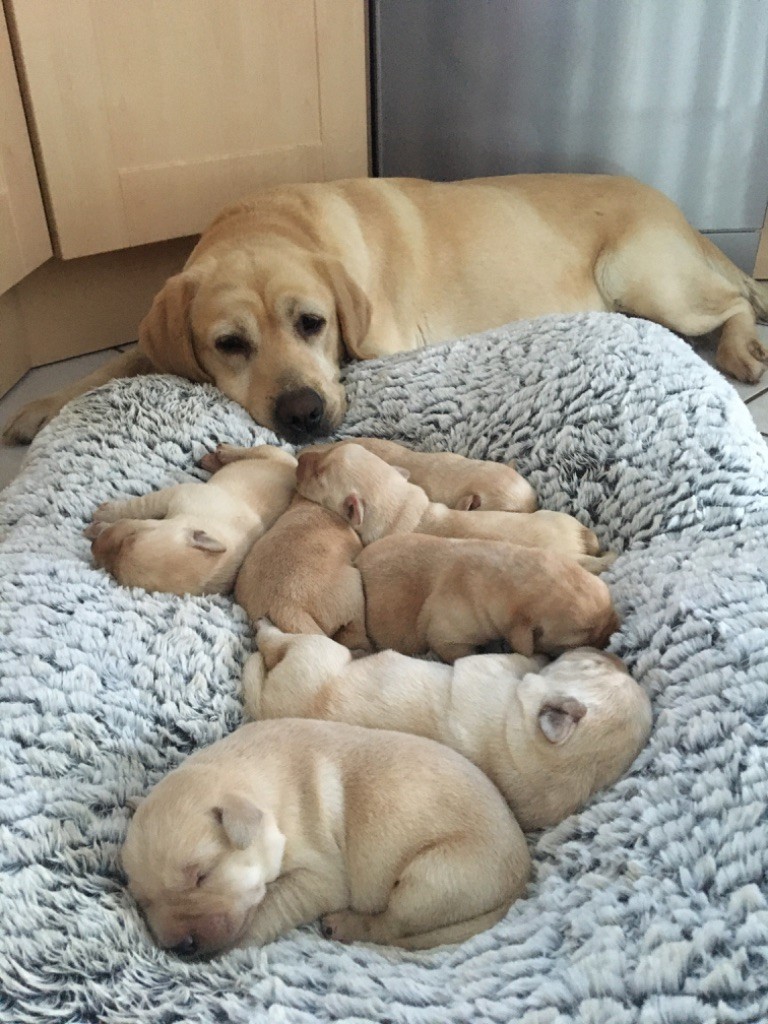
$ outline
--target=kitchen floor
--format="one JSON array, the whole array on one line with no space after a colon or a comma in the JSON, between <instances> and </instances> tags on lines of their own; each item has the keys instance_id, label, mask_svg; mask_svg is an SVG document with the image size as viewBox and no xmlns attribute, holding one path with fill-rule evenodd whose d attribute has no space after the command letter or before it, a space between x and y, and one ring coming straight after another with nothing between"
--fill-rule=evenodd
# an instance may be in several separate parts
<instances>
[{"instance_id":1,"label":"kitchen floor","mask_svg":"<svg viewBox=\"0 0 768 1024\"><path fill-rule=\"evenodd\" d=\"M0 426L4 425L14 412L30 400L42 397L64 385L79 379L109 360L129 346L122 346L118 349L111 349L75 358L32 370L0 400ZM757 385L733 384L747 406L757 427L768 442L768 372L765 378ZM4 447L0 444L0 489L6 486L18 473L27 451L26 447ZM697 351L709 363L713 365L715 342L710 340L697 344ZM757 330L761 339L768 347L768 326L760 325Z\"/></svg>"}]
</instances>

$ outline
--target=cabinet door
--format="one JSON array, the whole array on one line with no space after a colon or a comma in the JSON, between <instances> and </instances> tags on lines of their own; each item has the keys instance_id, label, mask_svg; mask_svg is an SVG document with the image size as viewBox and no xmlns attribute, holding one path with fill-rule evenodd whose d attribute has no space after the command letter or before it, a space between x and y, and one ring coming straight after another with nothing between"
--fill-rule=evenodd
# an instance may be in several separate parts
<instances>
[{"instance_id":1,"label":"cabinet door","mask_svg":"<svg viewBox=\"0 0 768 1024\"><path fill-rule=\"evenodd\" d=\"M52 251L34 162L3 9L0 4L0 293L6 291L51 256Z\"/></svg>"},{"instance_id":2,"label":"cabinet door","mask_svg":"<svg viewBox=\"0 0 768 1024\"><path fill-rule=\"evenodd\" d=\"M365 6L360 0L10 0L18 34L26 84L37 131L59 255L68 258L199 232L221 207L265 184L368 174Z\"/></svg>"}]
</instances>

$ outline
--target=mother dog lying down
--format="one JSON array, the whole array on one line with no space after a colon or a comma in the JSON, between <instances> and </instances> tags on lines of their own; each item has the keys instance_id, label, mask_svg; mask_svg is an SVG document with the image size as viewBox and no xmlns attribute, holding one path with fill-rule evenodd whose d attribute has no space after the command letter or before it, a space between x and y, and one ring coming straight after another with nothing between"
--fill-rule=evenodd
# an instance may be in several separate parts
<instances>
[{"instance_id":1,"label":"mother dog lying down","mask_svg":"<svg viewBox=\"0 0 768 1024\"><path fill-rule=\"evenodd\" d=\"M614 310L654 320L682 334L697 336L722 327L716 360L720 368L743 382L760 379L768 354L756 338L756 316L768 317L768 285L756 283L689 225L679 209L663 195L632 179L612 176L540 174L435 183L413 179L353 179L329 183L280 185L225 209L202 236L181 273L169 279L140 326L138 351L120 356L74 386L24 407L5 429L5 441L26 442L71 398L112 378L159 370L214 384L259 422L296 444L325 435L338 428L346 411L338 370L342 358L366 359L405 351L542 314Z\"/></svg>"}]
</instances>

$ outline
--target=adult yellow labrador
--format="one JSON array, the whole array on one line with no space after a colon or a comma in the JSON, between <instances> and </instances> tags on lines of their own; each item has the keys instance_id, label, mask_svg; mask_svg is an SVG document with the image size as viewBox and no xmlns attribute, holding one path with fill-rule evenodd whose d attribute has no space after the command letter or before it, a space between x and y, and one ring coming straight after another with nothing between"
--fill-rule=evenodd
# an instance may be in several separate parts
<instances>
[{"instance_id":1,"label":"adult yellow labrador","mask_svg":"<svg viewBox=\"0 0 768 1024\"><path fill-rule=\"evenodd\" d=\"M344 417L345 401L337 370L343 358L365 359L418 348L516 320L551 313L618 311L654 320L684 335L697 336L721 327L716 363L742 382L759 380L768 357L755 332L756 316L768 317L768 285L756 283L687 223L680 210L660 193L626 177L536 174L436 183L414 179L359 179L272 187L224 210L202 236L181 273L169 279L140 326L138 350L114 360L73 387L28 406L6 427L6 441L27 441L71 398L114 377L161 370L215 385L259 422L293 442L309 441L333 431Z\"/></svg>"}]
</instances>

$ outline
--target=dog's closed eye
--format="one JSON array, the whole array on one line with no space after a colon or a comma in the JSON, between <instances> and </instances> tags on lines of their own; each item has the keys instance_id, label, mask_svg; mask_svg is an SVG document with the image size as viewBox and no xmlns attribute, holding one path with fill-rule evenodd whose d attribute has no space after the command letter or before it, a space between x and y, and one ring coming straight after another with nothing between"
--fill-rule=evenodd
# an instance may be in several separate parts
<instances>
[{"instance_id":1,"label":"dog's closed eye","mask_svg":"<svg viewBox=\"0 0 768 1024\"><path fill-rule=\"evenodd\" d=\"M298 334L305 339L313 337L319 334L326 325L326 319L318 314L306 313L302 313L298 318L295 325Z\"/></svg>"},{"instance_id":2,"label":"dog's closed eye","mask_svg":"<svg viewBox=\"0 0 768 1024\"><path fill-rule=\"evenodd\" d=\"M248 358L251 356L253 350L251 345L248 340L239 335L233 334L228 334L220 337L216 340L215 345L217 350L226 356L238 356Z\"/></svg>"}]
</instances>

